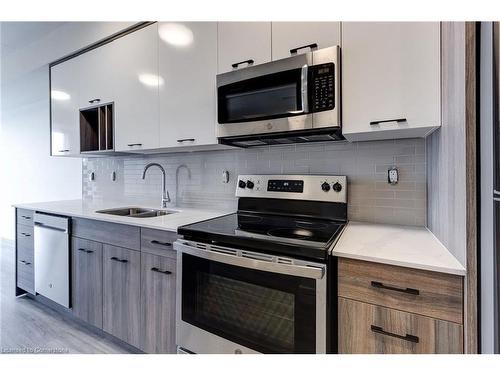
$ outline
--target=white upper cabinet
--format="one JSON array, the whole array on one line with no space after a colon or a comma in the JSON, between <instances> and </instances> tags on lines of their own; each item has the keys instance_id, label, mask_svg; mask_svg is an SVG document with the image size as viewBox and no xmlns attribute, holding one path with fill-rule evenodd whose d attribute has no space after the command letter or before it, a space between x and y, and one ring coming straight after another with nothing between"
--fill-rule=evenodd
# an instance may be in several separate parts
<instances>
[{"instance_id":1,"label":"white upper cabinet","mask_svg":"<svg viewBox=\"0 0 500 375\"><path fill-rule=\"evenodd\" d=\"M158 24L153 24L118 39L112 43L113 58L109 68L113 69L115 114L115 151L138 151L146 149L154 149L159 147L159 87L162 83L158 75Z\"/></svg>"},{"instance_id":2,"label":"white upper cabinet","mask_svg":"<svg viewBox=\"0 0 500 375\"><path fill-rule=\"evenodd\" d=\"M78 90L78 80L74 77L78 77L80 70L79 59L72 59L60 64L56 65L51 68L51 155L74 156L79 156L80 151L79 136L79 113Z\"/></svg>"},{"instance_id":3,"label":"white upper cabinet","mask_svg":"<svg viewBox=\"0 0 500 375\"><path fill-rule=\"evenodd\" d=\"M424 137L440 125L440 24L420 22L390 23L365 23L347 22L342 24L342 124L344 136L350 141L418 137Z\"/></svg>"},{"instance_id":4,"label":"white upper cabinet","mask_svg":"<svg viewBox=\"0 0 500 375\"><path fill-rule=\"evenodd\" d=\"M181 146L210 145L217 144L216 131L216 84L215 79L217 72L217 23L211 22L165 23L158 24L159 44L160 108L160 148Z\"/></svg>"},{"instance_id":5,"label":"white upper cabinet","mask_svg":"<svg viewBox=\"0 0 500 375\"><path fill-rule=\"evenodd\" d=\"M272 22L272 60L277 60L291 56L290 50L295 49L313 44L316 44L318 49L324 48L336 45L340 45L341 41L341 29L340 22ZM298 54L310 51L310 48L304 48L297 51Z\"/></svg>"},{"instance_id":6,"label":"white upper cabinet","mask_svg":"<svg viewBox=\"0 0 500 375\"><path fill-rule=\"evenodd\" d=\"M250 59L254 65L271 61L271 22L218 22L218 72L221 73L233 70L233 64L239 64L237 68L243 68L247 66Z\"/></svg>"}]
</instances>

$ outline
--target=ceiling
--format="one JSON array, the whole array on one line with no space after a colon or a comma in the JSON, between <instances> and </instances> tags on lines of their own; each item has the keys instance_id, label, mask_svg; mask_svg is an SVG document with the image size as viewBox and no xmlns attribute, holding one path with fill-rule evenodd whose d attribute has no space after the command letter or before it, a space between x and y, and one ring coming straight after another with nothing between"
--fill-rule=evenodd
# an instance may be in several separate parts
<instances>
[{"instance_id":1,"label":"ceiling","mask_svg":"<svg viewBox=\"0 0 500 375\"><path fill-rule=\"evenodd\" d=\"M18 49L26 46L41 39L66 23L67 22L0 22L1 31L0 32L1 38L0 43L3 55L9 54Z\"/></svg>"}]
</instances>

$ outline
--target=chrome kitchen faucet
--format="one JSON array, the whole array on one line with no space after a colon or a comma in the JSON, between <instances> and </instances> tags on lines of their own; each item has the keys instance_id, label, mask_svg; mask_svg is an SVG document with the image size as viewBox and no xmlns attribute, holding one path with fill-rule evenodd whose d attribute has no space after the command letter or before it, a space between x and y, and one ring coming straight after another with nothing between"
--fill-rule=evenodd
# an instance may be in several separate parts
<instances>
[{"instance_id":1,"label":"chrome kitchen faucet","mask_svg":"<svg viewBox=\"0 0 500 375\"><path fill-rule=\"evenodd\" d=\"M162 191L161 206L162 208L166 208L168 203L171 201L169 195L168 191L166 189L166 174L165 170L160 164L156 163L150 163L145 166L145 167L143 171L142 179L144 180L146 175L147 170L151 167L155 166L159 168L161 170L162 174Z\"/></svg>"}]
</instances>

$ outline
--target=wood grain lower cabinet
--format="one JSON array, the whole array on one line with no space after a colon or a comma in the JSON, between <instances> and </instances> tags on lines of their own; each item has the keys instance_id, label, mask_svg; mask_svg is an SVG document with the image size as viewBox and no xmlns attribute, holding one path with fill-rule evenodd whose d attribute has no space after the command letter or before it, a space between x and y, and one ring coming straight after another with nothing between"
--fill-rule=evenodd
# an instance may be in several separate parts
<instances>
[{"instance_id":1,"label":"wood grain lower cabinet","mask_svg":"<svg viewBox=\"0 0 500 375\"><path fill-rule=\"evenodd\" d=\"M75 237L72 237L72 306L73 314L79 318L99 328L103 327L103 266L102 251L103 245L100 243Z\"/></svg>"},{"instance_id":2,"label":"wood grain lower cabinet","mask_svg":"<svg viewBox=\"0 0 500 375\"><path fill-rule=\"evenodd\" d=\"M175 340L175 300L176 260L174 259L143 253L141 255L141 340L140 349L147 353L176 353Z\"/></svg>"},{"instance_id":3,"label":"wood grain lower cabinet","mask_svg":"<svg viewBox=\"0 0 500 375\"><path fill-rule=\"evenodd\" d=\"M344 354L452 354L463 353L463 329L462 325L446 321L431 318L343 298L339 298L339 353Z\"/></svg>"},{"instance_id":4,"label":"wood grain lower cabinet","mask_svg":"<svg viewBox=\"0 0 500 375\"><path fill-rule=\"evenodd\" d=\"M140 341L140 252L110 245L103 245L103 330L134 346L139 347Z\"/></svg>"}]
</instances>

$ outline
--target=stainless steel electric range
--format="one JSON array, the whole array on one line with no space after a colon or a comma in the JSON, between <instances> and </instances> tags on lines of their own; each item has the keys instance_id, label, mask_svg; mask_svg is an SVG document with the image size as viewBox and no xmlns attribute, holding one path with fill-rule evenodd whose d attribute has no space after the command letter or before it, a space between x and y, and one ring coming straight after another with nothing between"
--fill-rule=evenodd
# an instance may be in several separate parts
<instances>
[{"instance_id":1,"label":"stainless steel electric range","mask_svg":"<svg viewBox=\"0 0 500 375\"><path fill-rule=\"evenodd\" d=\"M177 232L184 236L173 244L178 253L177 278L176 340L180 351L198 353L324 353L336 351L336 298L328 298L329 294L336 297L336 260L328 255L342 232L347 221L347 183L345 176L253 175L240 176L236 190L238 209L236 213L180 227Z\"/></svg>"}]
</instances>

